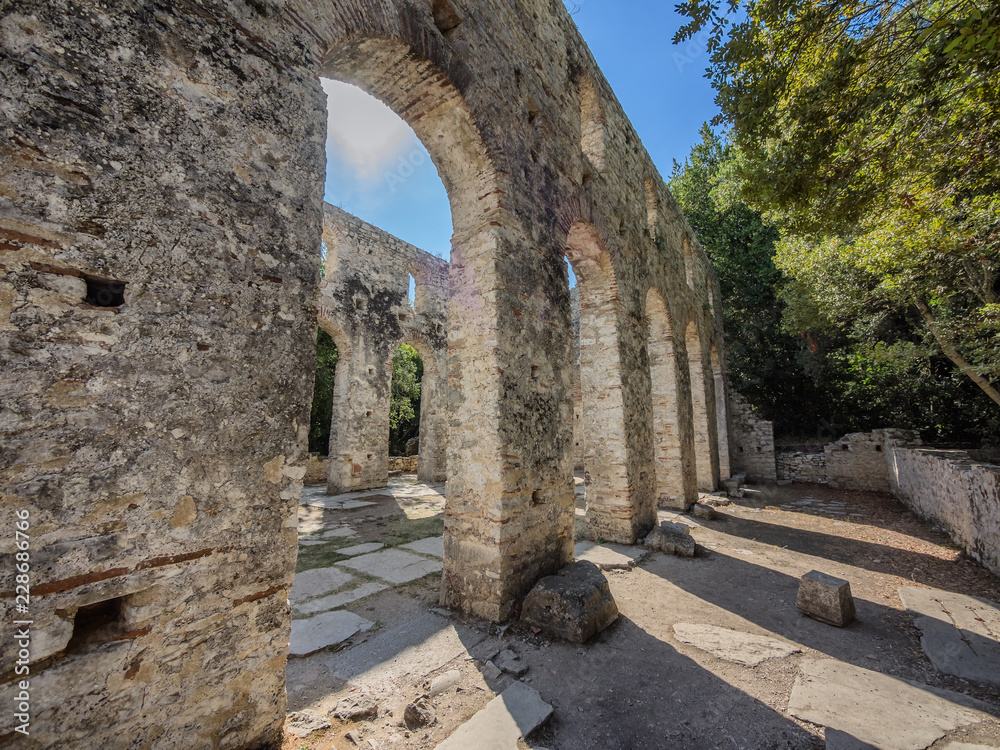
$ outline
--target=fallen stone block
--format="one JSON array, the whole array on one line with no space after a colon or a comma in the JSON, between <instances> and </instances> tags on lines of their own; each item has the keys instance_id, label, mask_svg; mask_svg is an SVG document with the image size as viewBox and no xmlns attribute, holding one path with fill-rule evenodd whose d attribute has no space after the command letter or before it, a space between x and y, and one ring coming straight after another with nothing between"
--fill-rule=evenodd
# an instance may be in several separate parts
<instances>
[{"instance_id":1,"label":"fallen stone block","mask_svg":"<svg viewBox=\"0 0 1000 750\"><path fill-rule=\"evenodd\" d=\"M663 521L659 526L655 527L643 541L643 545L655 551L687 557L695 557L695 540L691 537L689 527L684 524L667 521Z\"/></svg>"},{"instance_id":2,"label":"fallen stone block","mask_svg":"<svg viewBox=\"0 0 1000 750\"><path fill-rule=\"evenodd\" d=\"M618 609L610 590L607 579L593 563L583 561L574 563L563 568L558 574L541 579L528 595L522 606L522 620L528 624L539 629L548 636L582 644L609 626L618 618Z\"/></svg>"},{"instance_id":3,"label":"fallen stone block","mask_svg":"<svg viewBox=\"0 0 1000 750\"><path fill-rule=\"evenodd\" d=\"M342 721L359 721L371 718L376 718L378 713L378 703L371 697L367 695L362 695L355 697L349 697L344 699L339 702L331 714Z\"/></svg>"},{"instance_id":4,"label":"fallen stone block","mask_svg":"<svg viewBox=\"0 0 1000 750\"><path fill-rule=\"evenodd\" d=\"M431 683L429 689L429 696L434 697L445 692L451 688L459 684L461 680L461 673L457 670L451 670L435 678Z\"/></svg>"},{"instance_id":5,"label":"fallen stone block","mask_svg":"<svg viewBox=\"0 0 1000 750\"><path fill-rule=\"evenodd\" d=\"M804 614L824 623L838 627L845 627L855 619L856 610L849 582L817 571L812 571L801 578L796 604L797 608Z\"/></svg>"},{"instance_id":6,"label":"fallen stone block","mask_svg":"<svg viewBox=\"0 0 1000 750\"><path fill-rule=\"evenodd\" d=\"M287 715L286 730L298 738L303 738L315 732L324 730L330 728L332 724L323 716L315 711L305 710Z\"/></svg>"},{"instance_id":7,"label":"fallen stone block","mask_svg":"<svg viewBox=\"0 0 1000 750\"><path fill-rule=\"evenodd\" d=\"M407 728L412 729L430 725L436 721L436 718L424 700L421 699L407 705L404 710L403 719L403 723Z\"/></svg>"},{"instance_id":8,"label":"fallen stone block","mask_svg":"<svg viewBox=\"0 0 1000 750\"><path fill-rule=\"evenodd\" d=\"M498 748L516 748L518 740L529 735L549 719L553 711L552 706L544 702L537 691L517 681L459 728L446 740L437 746L436 750L494 750Z\"/></svg>"},{"instance_id":9,"label":"fallen stone block","mask_svg":"<svg viewBox=\"0 0 1000 750\"><path fill-rule=\"evenodd\" d=\"M694 517L704 520L716 520L719 516L713 507L703 502L698 502L692 506L691 513Z\"/></svg>"},{"instance_id":10,"label":"fallen stone block","mask_svg":"<svg viewBox=\"0 0 1000 750\"><path fill-rule=\"evenodd\" d=\"M727 494L730 498L734 497L739 498L744 496L744 477L740 476L737 476L722 480L722 485L726 488Z\"/></svg>"},{"instance_id":11,"label":"fallen stone block","mask_svg":"<svg viewBox=\"0 0 1000 750\"><path fill-rule=\"evenodd\" d=\"M495 662L497 666L503 671L516 677L521 677L526 674L529 668L521 659L518 655L509 649L506 649L500 653Z\"/></svg>"}]
</instances>

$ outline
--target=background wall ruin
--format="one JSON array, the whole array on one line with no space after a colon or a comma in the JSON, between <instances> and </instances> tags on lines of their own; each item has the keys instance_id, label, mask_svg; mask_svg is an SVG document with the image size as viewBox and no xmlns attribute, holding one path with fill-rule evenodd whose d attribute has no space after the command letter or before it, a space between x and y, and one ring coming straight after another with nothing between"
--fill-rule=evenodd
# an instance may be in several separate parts
<instances>
[{"instance_id":1,"label":"background wall ruin","mask_svg":"<svg viewBox=\"0 0 1000 750\"><path fill-rule=\"evenodd\" d=\"M448 263L395 237L329 204L324 204L324 239L327 249L326 268L319 290L319 325L332 336L340 354L335 377L335 389L328 464L328 491L333 494L387 486L389 467L389 418L393 355L401 342L416 348L424 364L421 400L419 479L428 482L445 481L447 462L447 340ZM408 298L411 276L416 284L412 308Z\"/></svg>"}]
</instances>

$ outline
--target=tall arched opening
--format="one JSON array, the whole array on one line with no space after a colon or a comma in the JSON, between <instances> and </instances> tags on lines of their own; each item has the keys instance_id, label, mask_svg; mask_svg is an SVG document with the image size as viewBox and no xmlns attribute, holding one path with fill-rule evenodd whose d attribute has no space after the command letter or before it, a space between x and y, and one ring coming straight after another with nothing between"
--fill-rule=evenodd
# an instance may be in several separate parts
<instances>
[{"instance_id":1,"label":"tall arched opening","mask_svg":"<svg viewBox=\"0 0 1000 750\"><path fill-rule=\"evenodd\" d=\"M692 320L687 326L685 339L690 377L691 399L693 415L695 462L698 490L710 492L715 490L718 484L718 472L715 419L709 417L710 387L714 390L714 386L706 377L708 372L704 362L704 352L697 323Z\"/></svg>"},{"instance_id":2,"label":"tall arched opening","mask_svg":"<svg viewBox=\"0 0 1000 750\"><path fill-rule=\"evenodd\" d=\"M661 507L684 510L697 501L697 488L694 476L691 451L682 447L683 421L690 421L690 412L680 407L682 403L678 396L678 373L673 328L669 313L661 296L655 289L650 289L646 299L647 343L650 371L657 503Z\"/></svg>"}]
</instances>

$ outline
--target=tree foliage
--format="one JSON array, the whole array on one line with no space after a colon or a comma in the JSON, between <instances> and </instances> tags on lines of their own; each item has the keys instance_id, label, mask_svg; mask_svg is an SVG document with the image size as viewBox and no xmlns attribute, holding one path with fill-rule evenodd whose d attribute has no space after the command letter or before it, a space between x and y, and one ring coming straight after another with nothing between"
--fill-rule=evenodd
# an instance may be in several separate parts
<instances>
[{"instance_id":1,"label":"tree foliage","mask_svg":"<svg viewBox=\"0 0 1000 750\"><path fill-rule=\"evenodd\" d=\"M421 385L423 373L423 365L420 356L412 346L402 343L394 355L392 363L392 379L390 413L390 455L402 455L407 441L419 433Z\"/></svg>"},{"instance_id":2,"label":"tree foliage","mask_svg":"<svg viewBox=\"0 0 1000 750\"><path fill-rule=\"evenodd\" d=\"M329 450L335 376L339 355L337 348L331 336L320 328L317 333L316 346L316 370L313 400L310 420L309 447L310 452L326 456Z\"/></svg>"},{"instance_id":3,"label":"tree foliage","mask_svg":"<svg viewBox=\"0 0 1000 750\"><path fill-rule=\"evenodd\" d=\"M724 9L714 0L688 0L677 8L692 19L677 35L681 41L705 26L712 28L710 76L737 155L732 166L740 197L781 230L776 264L798 284L785 296L794 320L820 320L841 325L889 311L896 318L897 344L917 342L944 355L988 396L1000 404L995 382L1000 376L1000 285L1000 4L993 2L877 2L870 0L746 0L730 0ZM730 16L737 18L727 36Z\"/></svg>"},{"instance_id":4,"label":"tree foliage","mask_svg":"<svg viewBox=\"0 0 1000 750\"><path fill-rule=\"evenodd\" d=\"M779 439L797 442L804 439L832 439L845 432L895 426L921 430L926 439L959 442L995 441L1000 432L1000 417L987 398L920 335L917 309L877 298L878 279L842 261L828 243L809 248L814 253L795 279L783 274L773 263L780 240L777 230L741 200L736 169L737 152L706 126L684 165L675 165L670 187L719 274L730 376L734 385L774 424ZM834 293L840 289L854 289L852 294Z\"/></svg>"}]
</instances>

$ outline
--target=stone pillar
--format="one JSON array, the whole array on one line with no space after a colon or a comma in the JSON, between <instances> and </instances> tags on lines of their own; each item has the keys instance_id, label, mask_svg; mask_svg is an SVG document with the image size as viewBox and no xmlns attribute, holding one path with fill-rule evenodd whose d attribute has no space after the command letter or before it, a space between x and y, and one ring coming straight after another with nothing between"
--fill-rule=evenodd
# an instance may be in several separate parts
<instances>
[{"instance_id":1,"label":"stone pillar","mask_svg":"<svg viewBox=\"0 0 1000 750\"><path fill-rule=\"evenodd\" d=\"M686 335L686 345L690 379L694 432L695 461L699 491L712 492L718 487L719 475L715 415L709 416L709 407L715 401L709 397L714 390L714 383L705 375L711 371L705 367L703 350L697 324L694 320L688 323Z\"/></svg>"}]
</instances>

